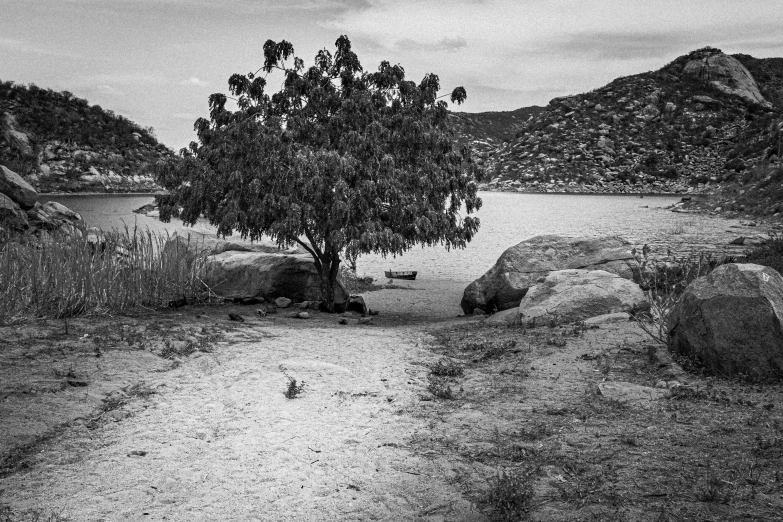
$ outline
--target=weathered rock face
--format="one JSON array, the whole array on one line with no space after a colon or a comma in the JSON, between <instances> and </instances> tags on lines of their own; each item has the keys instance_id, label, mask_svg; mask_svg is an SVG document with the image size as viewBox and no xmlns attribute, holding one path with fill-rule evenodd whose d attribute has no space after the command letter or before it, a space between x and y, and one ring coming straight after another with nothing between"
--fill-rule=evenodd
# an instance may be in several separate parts
<instances>
[{"instance_id":1,"label":"weathered rock face","mask_svg":"<svg viewBox=\"0 0 783 522\"><path fill-rule=\"evenodd\" d=\"M5 232L16 231L21 231L28 228L28 221L25 212L12 200L0 192L0 227L2 227Z\"/></svg>"},{"instance_id":2,"label":"weathered rock face","mask_svg":"<svg viewBox=\"0 0 783 522\"><path fill-rule=\"evenodd\" d=\"M762 96L756 81L746 67L735 58L727 55L715 49L706 49L699 56L695 56L685 64L684 73L691 75L711 84L723 92L736 95L748 101L769 108L773 106Z\"/></svg>"},{"instance_id":3,"label":"weathered rock face","mask_svg":"<svg viewBox=\"0 0 783 522\"><path fill-rule=\"evenodd\" d=\"M466 287L461 304L463 311L469 315L477 308L489 312L517 307L529 288L552 271L571 269L579 269L604 270L629 279L633 277L629 263L632 259L630 243L620 238L569 238L553 235L542 235L526 240L506 250L491 269L481 277Z\"/></svg>"},{"instance_id":4,"label":"weathered rock face","mask_svg":"<svg viewBox=\"0 0 783 522\"><path fill-rule=\"evenodd\" d=\"M276 297L286 297L295 301L322 301L319 277L312 257L308 255L293 255L250 252L227 251L219 254L207 256L204 281L217 295L228 298L245 298L262 297L272 302ZM349 295L339 280L335 288L335 302L339 311L344 311Z\"/></svg>"},{"instance_id":5,"label":"weathered rock face","mask_svg":"<svg viewBox=\"0 0 783 522\"><path fill-rule=\"evenodd\" d=\"M628 312L644 308L648 305L644 293L637 284L614 274L601 270L564 270L551 272L542 282L531 287L519 305L519 316L523 323L539 319L547 321L554 320L558 323L580 321L600 315L621 312Z\"/></svg>"},{"instance_id":6,"label":"weathered rock face","mask_svg":"<svg viewBox=\"0 0 783 522\"><path fill-rule=\"evenodd\" d=\"M30 225L36 229L48 231L57 231L68 234L75 234L85 230L86 226L81 216L77 213L57 202L48 202L43 205L37 202L34 206L27 211L27 217Z\"/></svg>"},{"instance_id":7,"label":"weathered rock face","mask_svg":"<svg viewBox=\"0 0 783 522\"><path fill-rule=\"evenodd\" d=\"M4 166L0 165L0 192L6 195L14 201L25 210L33 207L37 201L38 195L37 191L27 182L14 172Z\"/></svg>"},{"instance_id":8,"label":"weathered rock face","mask_svg":"<svg viewBox=\"0 0 783 522\"><path fill-rule=\"evenodd\" d=\"M713 372L731 375L744 374L755 379L783 379L783 277L773 269L753 264L728 264L719 267L707 276L697 279L685 291L680 301L670 316L668 325L670 346L673 351L696 358Z\"/></svg>"}]
</instances>

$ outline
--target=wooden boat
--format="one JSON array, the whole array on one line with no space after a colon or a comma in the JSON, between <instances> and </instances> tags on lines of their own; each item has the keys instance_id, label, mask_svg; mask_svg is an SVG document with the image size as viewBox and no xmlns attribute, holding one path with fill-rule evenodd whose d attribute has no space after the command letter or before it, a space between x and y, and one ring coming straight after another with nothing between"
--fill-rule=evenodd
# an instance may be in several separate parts
<instances>
[{"instance_id":1,"label":"wooden boat","mask_svg":"<svg viewBox=\"0 0 783 522\"><path fill-rule=\"evenodd\" d=\"M390 271L385 271L386 278L393 279L411 280L415 280L417 275L417 271L392 271L388 270Z\"/></svg>"}]
</instances>

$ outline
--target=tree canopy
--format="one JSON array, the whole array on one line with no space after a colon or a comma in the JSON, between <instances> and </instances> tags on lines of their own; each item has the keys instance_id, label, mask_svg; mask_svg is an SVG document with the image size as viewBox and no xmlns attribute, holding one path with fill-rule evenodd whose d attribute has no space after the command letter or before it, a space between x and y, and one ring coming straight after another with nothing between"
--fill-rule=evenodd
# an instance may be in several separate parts
<instances>
[{"instance_id":1,"label":"tree canopy","mask_svg":"<svg viewBox=\"0 0 783 522\"><path fill-rule=\"evenodd\" d=\"M472 160L469 146L459 146L447 125L447 103L439 95L439 77L428 73L419 84L406 80L403 67L383 61L376 72L365 72L346 35L338 38L334 55L325 49L318 52L313 65L307 69L288 41L264 43L264 65L254 73L232 75L228 82L232 103L225 94L212 94L209 99L209 118L200 118L194 123L198 139L175 160L159 168L159 182L171 192L161 203L161 220L177 214L185 223L194 224L202 213L224 236L236 231L253 241L267 235L282 245L298 244L313 256L327 306L333 310L333 290L342 256L352 258L363 253L402 254L416 244L463 248L479 229L479 219L468 215L482 206L476 188L482 172ZM275 71L283 71L281 89L269 94L267 80ZM460 86L450 93L451 102L463 103L467 92Z\"/></svg>"}]
</instances>

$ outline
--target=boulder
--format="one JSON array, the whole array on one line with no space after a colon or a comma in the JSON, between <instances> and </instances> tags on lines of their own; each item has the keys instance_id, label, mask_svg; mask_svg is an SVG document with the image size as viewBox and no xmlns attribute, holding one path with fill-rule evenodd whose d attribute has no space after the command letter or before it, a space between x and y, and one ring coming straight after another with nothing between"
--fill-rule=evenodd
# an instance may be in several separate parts
<instances>
[{"instance_id":1,"label":"boulder","mask_svg":"<svg viewBox=\"0 0 783 522\"><path fill-rule=\"evenodd\" d=\"M684 73L710 83L716 88L724 93L736 95L748 102L760 105L766 108L772 108L772 104L765 99L761 93L757 83L747 68L735 58L725 54L717 49L704 49L687 62L684 68Z\"/></svg>"},{"instance_id":2,"label":"boulder","mask_svg":"<svg viewBox=\"0 0 783 522\"><path fill-rule=\"evenodd\" d=\"M16 129L18 125L15 118L12 114L5 112L0 120L0 131L3 137L11 148L23 155L29 157L33 156L34 151L29 139L28 135Z\"/></svg>"},{"instance_id":3,"label":"boulder","mask_svg":"<svg viewBox=\"0 0 783 522\"><path fill-rule=\"evenodd\" d=\"M628 312L646 308L648 304L644 293L637 284L614 274L601 270L590 270L572 269L552 272L540 283L530 289L519 305L519 317L523 323L554 320L558 323L581 321L600 315L621 312Z\"/></svg>"},{"instance_id":4,"label":"boulder","mask_svg":"<svg viewBox=\"0 0 783 522\"><path fill-rule=\"evenodd\" d=\"M27 229L29 225L26 213L22 210L18 204L4 194L0 193L0 226L7 231L19 231Z\"/></svg>"},{"instance_id":5,"label":"boulder","mask_svg":"<svg viewBox=\"0 0 783 522\"><path fill-rule=\"evenodd\" d=\"M318 301L323 299L320 288L320 279L312 257L306 254L291 255L254 252L228 251L206 257L203 282L217 295L227 298L263 297L271 302L281 296L298 302L305 301ZM344 311L349 296L339 279L334 289L336 305L339 311Z\"/></svg>"},{"instance_id":6,"label":"boulder","mask_svg":"<svg viewBox=\"0 0 783 522\"><path fill-rule=\"evenodd\" d=\"M363 315L368 315L368 309L364 300L363 297L360 296L350 295L346 310L349 311L354 311Z\"/></svg>"},{"instance_id":7,"label":"boulder","mask_svg":"<svg viewBox=\"0 0 783 522\"><path fill-rule=\"evenodd\" d=\"M753 264L738 264L732 263L718 267L708 275L697 279L685 290L680 300L670 315L667 325L671 351L697 359L709 370L719 374L734 375L743 374L752 378L762 380L783 378L783 276L771 268Z\"/></svg>"},{"instance_id":8,"label":"boulder","mask_svg":"<svg viewBox=\"0 0 783 522\"><path fill-rule=\"evenodd\" d=\"M590 238L569 238L553 235L541 235L521 242L505 251L491 269L481 277L466 287L461 304L464 313L469 315L477 308L489 312L517 307L529 288L552 271L568 269L600 269L630 279L634 276L630 264L633 260L630 243L622 239L614 237Z\"/></svg>"},{"instance_id":9,"label":"boulder","mask_svg":"<svg viewBox=\"0 0 783 522\"><path fill-rule=\"evenodd\" d=\"M38 196L37 191L19 175L4 166L0 165L0 193L4 194L10 198L25 210L32 208L36 203Z\"/></svg>"}]
</instances>

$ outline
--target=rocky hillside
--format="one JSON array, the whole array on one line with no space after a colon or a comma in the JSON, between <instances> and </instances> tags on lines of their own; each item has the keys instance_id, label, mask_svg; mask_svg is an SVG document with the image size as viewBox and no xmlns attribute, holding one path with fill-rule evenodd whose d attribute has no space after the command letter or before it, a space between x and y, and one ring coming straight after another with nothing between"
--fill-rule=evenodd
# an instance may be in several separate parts
<instances>
[{"instance_id":1,"label":"rocky hillside","mask_svg":"<svg viewBox=\"0 0 783 522\"><path fill-rule=\"evenodd\" d=\"M125 192L152 191L158 188L153 179L153 167L158 160L174 155L172 151L158 143L150 129L145 129L125 118L74 96L70 93L0 81L0 163L21 175L40 192Z\"/></svg>"},{"instance_id":2,"label":"rocky hillside","mask_svg":"<svg viewBox=\"0 0 783 522\"><path fill-rule=\"evenodd\" d=\"M488 182L481 188L542 192L640 193L645 192L713 192L720 186L736 182L743 172L761 165L779 164L783 99L783 59L758 59L745 55L728 56L717 49L705 48L681 57L657 71L620 78L603 87L587 93L553 99L544 110L520 110L513 113L485 113L472 118L457 114L453 118L469 121L456 126L458 134L472 142L479 160L487 170ZM514 113L527 115L524 122L509 117Z\"/></svg>"}]
</instances>

